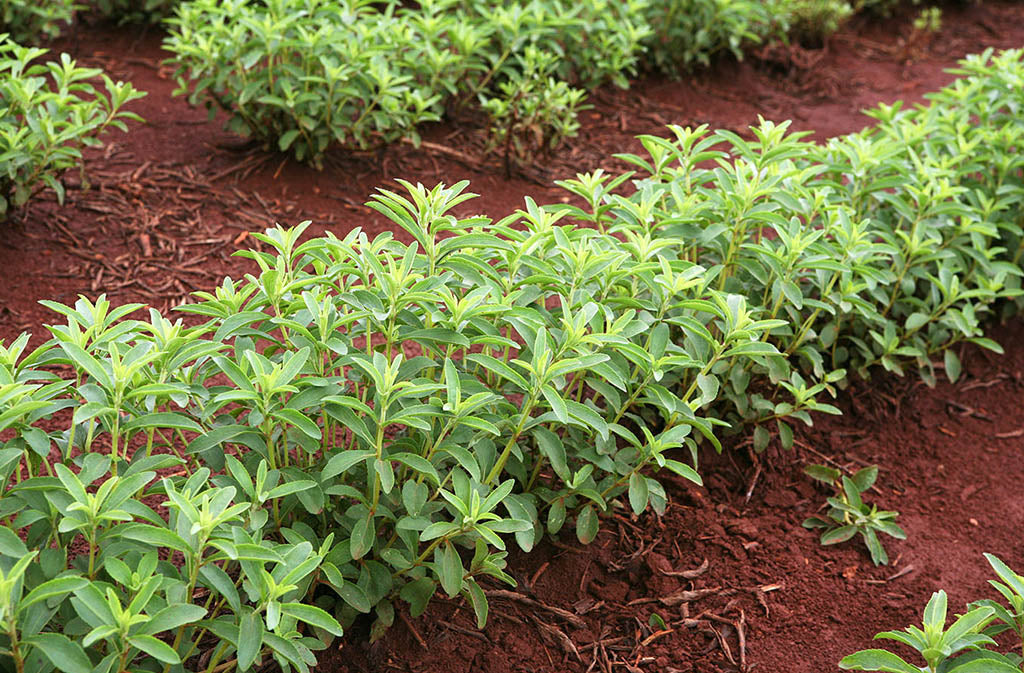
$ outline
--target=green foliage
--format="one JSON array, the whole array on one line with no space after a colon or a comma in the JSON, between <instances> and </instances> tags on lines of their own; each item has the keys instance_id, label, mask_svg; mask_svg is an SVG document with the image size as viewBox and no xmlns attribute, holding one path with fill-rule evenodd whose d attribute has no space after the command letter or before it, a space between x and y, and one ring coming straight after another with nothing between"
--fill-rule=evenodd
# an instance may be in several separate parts
<instances>
[{"instance_id":1,"label":"green foliage","mask_svg":"<svg viewBox=\"0 0 1024 673\"><path fill-rule=\"evenodd\" d=\"M116 19L120 23L156 23L173 13L181 2L181 0L88 0L90 8L105 16Z\"/></svg>"},{"instance_id":2,"label":"green foliage","mask_svg":"<svg viewBox=\"0 0 1024 673\"><path fill-rule=\"evenodd\" d=\"M448 107L483 95L504 108L497 128L516 128L510 135L520 138L539 129L548 144L570 133L583 94L566 83L578 81L590 87L611 80L625 87L625 75L634 70L646 29L631 16L645 6L645 0L617 3L601 0L564 4L558 0L539 0L501 5L480 1L430 0L410 9L396 2L372 3L365 0L269 0L265 2L201 0L180 6L165 46L175 54L179 93L187 93L192 104L203 100L230 113L229 128L318 165L329 146L364 149L401 139L417 141L417 124L439 119ZM527 60L527 49L538 51L544 45L543 76Z\"/></svg>"},{"instance_id":3,"label":"green foliage","mask_svg":"<svg viewBox=\"0 0 1024 673\"><path fill-rule=\"evenodd\" d=\"M757 43L769 37L784 37L787 31L786 16L787 0L772 0L765 2L758 0L668 0L661 2L653 2L648 6L646 18L653 31L645 42L650 62L659 69L671 73L698 65L709 65L711 57L726 50L741 60L744 46L750 43Z\"/></svg>"},{"instance_id":4,"label":"green foliage","mask_svg":"<svg viewBox=\"0 0 1024 673\"><path fill-rule=\"evenodd\" d=\"M637 173L580 175L561 184L584 205L526 206L502 221L453 215L471 198L465 184L380 191L369 204L408 234L408 245L387 232L372 239L360 230L301 241L305 225L255 234L265 251L244 253L257 267L241 281L228 280L183 308L197 325L82 298L72 307L45 302L63 317L46 343L30 353L27 334L0 349L0 502L6 524L0 531L1 655L12 669L67 670L253 670L272 663L301 672L359 614L372 614L374 639L394 622L396 600L419 616L437 591L467 599L482 626L489 615L482 580L513 582L504 565L510 543L524 550L570 526L583 544L595 540L605 511L664 512L666 473L700 483L695 464L701 445L720 449L717 429L754 430L755 448L765 448L775 427L783 447L793 443L792 421L839 410L820 400L851 371L916 369L932 381L938 354L951 380L960 372L952 347L968 341L996 349L980 332L994 302L1019 296L1023 193L1021 51L966 59L962 79L934 97L938 104L910 112L884 106L878 127L816 148L780 124L762 123L749 141L728 132L673 128L673 139L643 137L647 157L625 156ZM943 617L926 616L926 637L955 649L963 639L944 638ZM843 494L853 504L868 478L860 474Z\"/></svg>"},{"instance_id":5,"label":"green foliage","mask_svg":"<svg viewBox=\"0 0 1024 673\"><path fill-rule=\"evenodd\" d=\"M984 629L987 635L994 636L1007 631L1012 631L1024 647L1024 579L1009 567L999 558L991 554L983 554L1001 581L992 580L988 581L1001 595L1005 601L1005 605L991 599L984 599L971 604L971 607L988 607L992 609L994 624Z\"/></svg>"},{"instance_id":6,"label":"green foliage","mask_svg":"<svg viewBox=\"0 0 1024 673\"><path fill-rule=\"evenodd\" d=\"M898 374L916 370L931 385L939 368L953 382L960 376L960 361L955 349L967 342L1001 353L1000 346L983 336L982 324L999 303L1020 296L1024 178L1024 158L1017 149L1024 138L1024 67L1020 50L970 57L956 72L967 76L931 97L934 104L911 111L885 105L869 113L879 121L876 127L817 146L787 132L787 125L762 122L749 142L727 131L671 127L673 138L641 137L647 156L622 156L638 168L629 178L587 175L561 183L587 206L553 205L600 229L632 236L639 230L650 245L666 237L687 241L682 257L714 271L716 289L745 297L769 319L782 321L763 340L785 356L718 373L727 385L708 394L721 405L715 413L738 428L761 425L754 435L755 449L765 448L771 438L765 423L776 424L783 447L793 442L788 418L810 423L809 410L838 413L834 407L817 401L852 371L866 377L875 364ZM608 186L631 178L635 191L628 196L614 195Z\"/></svg>"},{"instance_id":7,"label":"green foliage","mask_svg":"<svg viewBox=\"0 0 1024 673\"><path fill-rule=\"evenodd\" d=\"M844 476L839 470L821 465L811 465L804 469L809 476L834 488L836 494L826 500L829 507L827 517L810 517L801 524L808 529L825 528L820 540L822 545L830 545L847 541L859 533L862 537L876 566L888 564L888 557L877 533L884 533L898 539L906 539L906 534L894 521L899 512L880 510L863 502L862 494L876 482L878 470L877 466L863 468L851 477Z\"/></svg>"},{"instance_id":8,"label":"green foliage","mask_svg":"<svg viewBox=\"0 0 1024 673\"><path fill-rule=\"evenodd\" d=\"M1002 653L991 650L998 645L992 636L1010 628L1021 636L1022 612L1024 608L1024 580L992 554L984 555L1004 583L989 581L1009 603L1009 608L989 599L970 604L967 611L946 630L947 598L944 591L935 592L924 610L923 629L912 626L902 631L889 631L877 634L875 638L894 640L914 649L926 663L926 667L921 668L886 650L876 649L861 651L843 658L838 667L846 670L884 671L890 673L1018 673L1024 661L1021 656L1013 652ZM1004 623L988 627L994 620Z\"/></svg>"},{"instance_id":9,"label":"green foliage","mask_svg":"<svg viewBox=\"0 0 1024 673\"><path fill-rule=\"evenodd\" d=\"M528 47L524 53L522 73L516 72L499 85L497 97L481 96L483 109L491 119L491 125L488 150L503 149L506 163L513 157L518 161L531 161L539 155L554 149L566 138L575 137L579 128L578 111L587 107L581 104L586 93L550 76L557 64L557 56Z\"/></svg>"},{"instance_id":10,"label":"green foliage","mask_svg":"<svg viewBox=\"0 0 1024 673\"><path fill-rule=\"evenodd\" d=\"M22 206L41 188L48 187L55 192L59 201L63 203L64 189L59 178L64 171L81 165L82 147L101 145L97 137L109 127L126 130L125 120L142 121L137 115L123 110L125 104L144 95L129 84L112 81L98 69L81 68L65 53L59 61L40 61L46 50L20 46L0 34L0 221L12 210ZM102 77L103 90L98 90L91 81Z\"/></svg>"},{"instance_id":11,"label":"green foliage","mask_svg":"<svg viewBox=\"0 0 1024 673\"><path fill-rule=\"evenodd\" d=\"M789 34L794 41L810 46L820 46L828 36L837 31L842 24L853 14L854 8L845 0L788 0L785 10L788 14Z\"/></svg>"},{"instance_id":12,"label":"green foliage","mask_svg":"<svg viewBox=\"0 0 1024 673\"><path fill-rule=\"evenodd\" d=\"M59 35L63 25L70 25L77 7L73 0L47 0L43 2L32 0L0 0L0 33L6 33L15 41L25 44L33 44Z\"/></svg>"}]
</instances>

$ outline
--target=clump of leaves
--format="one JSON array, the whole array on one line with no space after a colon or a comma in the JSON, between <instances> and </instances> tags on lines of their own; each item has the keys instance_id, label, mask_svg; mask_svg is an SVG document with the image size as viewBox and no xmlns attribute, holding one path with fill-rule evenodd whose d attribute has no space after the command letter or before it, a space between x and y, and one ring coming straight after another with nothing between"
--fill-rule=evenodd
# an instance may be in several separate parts
<instances>
[{"instance_id":1,"label":"clump of leaves","mask_svg":"<svg viewBox=\"0 0 1024 673\"><path fill-rule=\"evenodd\" d=\"M933 594L924 611L923 629L912 626L902 631L889 631L877 634L874 638L894 640L914 649L925 662L925 667L920 667L887 650L878 649L864 650L848 656L840 662L839 667L845 670L883 671L889 673L1020 673L1024 658L1014 652L1002 653L992 650L998 645L992 636L1010 628L1021 635L1022 613L1024 609L1024 580L994 555L984 555L1003 582L989 581L1008 601L1008 607L988 599L970 604L966 612L947 629L945 625L947 613L947 595L941 590ZM995 620L1003 623L990 625Z\"/></svg>"},{"instance_id":2,"label":"clump of leaves","mask_svg":"<svg viewBox=\"0 0 1024 673\"><path fill-rule=\"evenodd\" d=\"M712 57L724 51L728 52L738 59L742 59L744 47L751 43L758 43L769 37L785 37L788 27L786 23L785 0L760 1L756 0L670 0L659 2L653 2L647 7L646 18L653 31L645 41L649 61L657 68L673 74L696 65L708 65Z\"/></svg>"},{"instance_id":3,"label":"clump of leaves","mask_svg":"<svg viewBox=\"0 0 1024 673\"><path fill-rule=\"evenodd\" d=\"M82 166L82 147L101 145L98 137L108 128L127 129L125 121L142 121L137 115L123 109L126 104L145 95L126 83L114 82L98 69L81 68L66 54L62 54L59 61L39 61L47 50L21 46L0 34L0 220L4 220L11 210L22 206L43 187L52 189L61 203L66 193L59 177L66 170ZM98 89L92 82L101 77L104 89Z\"/></svg>"},{"instance_id":4,"label":"clump of leaves","mask_svg":"<svg viewBox=\"0 0 1024 673\"><path fill-rule=\"evenodd\" d=\"M110 17L121 23L157 23L173 13L181 2L181 0L87 0L91 9L106 17Z\"/></svg>"},{"instance_id":5,"label":"clump of leaves","mask_svg":"<svg viewBox=\"0 0 1024 673\"><path fill-rule=\"evenodd\" d=\"M831 34L837 31L842 24L854 13L853 7L845 0L789 0L785 5L789 27L789 36L795 41L810 47L820 47Z\"/></svg>"},{"instance_id":6,"label":"clump of leaves","mask_svg":"<svg viewBox=\"0 0 1024 673\"><path fill-rule=\"evenodd\" d=\"M862 494L873 486L878 476L878 466L864 467L849 478L837 469L822 465L810 465L805 468L805 474L834 488L835 495L827 499L828 511L826 517L810 517L803 522L803 527L812 529L824 528L820 541L823 546L845 542L860 533L876 566L888 564L888 556L877 534L884 533L897 539L906 539L906 534L894 521L899 512L879 510L875 505L869 505L863 501Z\"/></svg>"},{"instance_id":7,"label":"clump of leaves","mask_svg":"<svg viewBox=\"0 0 1024 673\"><path fill-rule=\"evenodd\" d=\"M581 105L586 93L550 76L559 61L557 56L528 46L521 61L522 69L511 74L508 79L499 84L496 97L482 96L482 106L491 121L488 149L492 151L500 147L508 170L510 161L529 162L559 146L565 138L575 137L579 129L578 112L590 106Z\"/></svg>"},{"instance_id":8,"label":"clump of leaves","mask_svg":"<svg viewBox=\"0 0 1024 673\"><path fill-rule=\"evenodd\" d=\"M77 6L73 0L48 0L41 2L30 0L0 0L0 33L7 33L14 41L24 44L35 44L58 36L64 28L72 23Z\"/></svg>"},{"instance_id":9,"label":"clump of leaves","mask_svg":"<svg viewBox=\"0 0 1024 673\"><path fill-rule=\"evenodd\" d=\"M971 604L972 607L990 607L993 611L993 623L984 630L985 635L995 636L1006 631L1012 631L1020 642L1024 653L1024 578L1009 567L995 555L986 553L984 556L1000 580L989 580L990 585L996 589L1005 601L1005 605L991 599L983 599ZM1024 661L1020 655L1010 654L1006 656L1016 659L1014 660L1019 667Z\"/></svg>"}]
</instances>

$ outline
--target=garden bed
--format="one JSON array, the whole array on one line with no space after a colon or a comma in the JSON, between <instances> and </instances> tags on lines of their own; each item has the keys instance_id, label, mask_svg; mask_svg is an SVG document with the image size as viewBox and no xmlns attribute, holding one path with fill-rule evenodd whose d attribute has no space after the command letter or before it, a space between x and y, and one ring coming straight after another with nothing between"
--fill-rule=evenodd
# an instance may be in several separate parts
<instances>
[{"instance_id":1,"label":"garden bed","mask_svg":"<svg viewBox=\"0 0 1024 673\"><path fill-rule=\"evenodd\" d=\"M791 453L773 447L756 458L741 446L703 461L704 489L670 478L670 504L665 516L616 514L588 548L568 536L510 561L520 597L493 597L490 626L481 634L466 604L438 601L424 619L402 620L375 646L362 645L366 625L356 624L338 647L321 654L320 671L481 671L828 671L843 655L867 646L873 633L914 622L932 590L946 587L954 609L982 593L989 571L980 553L993 551L1017 569L1024 565L1019 529L1024 513L1019 486L1024 467L1021 415L1024 329L1018 319L992 333L1008 350L1002 358L968 347L962 355L964 375L956 386L925 387L914 378L875 377L855 384L840 397L844 415L799 432ZM313 234L361 226L372 235L389 227L385 220L362 204L375 188L399 177L429 185L466 178L483 197L458 210L504 216L531 194L542 203L565 197L552 181L601 167L617 172L626 166L607 159L613 152L638 152L637 133L661 134L665 123L732 129L743 136L758 114L818 132L817 139L857 130L871 121L858 112L880 101L916 101L953 79L943 71L966 53L1024 44L1024 5L989 3L944 9L944 29L927 42L907 46L896 37L910 18L874 23L860 19L833 37L825 50L769 48L741 64L727 60L683 80L644 78L627 91L604 89L594 96L579 136L546 160L506 175L501 160L479 158L484 141L458 120L426 128L424 149L399 146L367 155L330 154L322 173L248 147L169 93L174 87L156 28L146 32L91 25L58 47L74 50L79 59L150 93L131 107L149 122L126 135L111 134L104 149L89 154L90 191L69 191L67 206L35 201L19 223L0 232L6 283L0 333L7 341L26 329L40 337L53 314L35 303L42 298L71 304L77 294L105 294L116 304L137 300L165 310L195 290L211 288L224 274L239 278L253 266L229 254L256 242L246 232L310 219ZM883 466L874 500L899 512L908 540L890 544L891 566L874 568L859 542L824 549L799 522L815 513L824 496L802 472L804 463Z\"/></svg>"}]
</instances>

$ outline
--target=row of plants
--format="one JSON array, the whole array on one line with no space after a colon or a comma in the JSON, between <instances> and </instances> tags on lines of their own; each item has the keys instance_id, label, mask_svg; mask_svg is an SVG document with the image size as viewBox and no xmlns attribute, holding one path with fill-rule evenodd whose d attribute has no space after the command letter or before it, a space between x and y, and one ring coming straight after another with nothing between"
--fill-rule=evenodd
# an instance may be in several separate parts
<instances>
[{"instance_id":1,"label":"row of plants","mask_svg":"<svg viewBox=\"0 0 1024 673\"><path fill-rule=\"evenodd\" d=\"M774 0L770 3L698 0L565 3L561 0L531 0L494 7L480 0L426 0L415 5L354 0L273 0L268 2L200 0L181 4L172 0L98 0L86 5L0 0L0 29L11 31L15 41L55 35L76 9L91 9L126 20L167 20L170 32L164 44L174 55L180 95L226 113L229 129L320 167L328 148L369 149L400 140L417 143L419 125L475 104L488 120L486 151L504 154L507 171L512 161L526 161L551 150L579 131L578 112L586 107L586 90L610 81L622 87L645 64L668 70L707 62L715 53L726 49L741 57L745 43L784 38L790 28L804 34L810 26L835 25L852 8L840 1ZM109 125L124 128L122 106L140 95L127 85L107 83L105 95L86 83L100 72L78 68L62 54L60 66L42 64L43 51L23 49L9 39L3 42L3 67L12 80L4 85L13 95L0 120L4 181L0 217L46 185L63 200L61 173L80 164L80 150ZM53 127L35 121L55 117Z\"/></svg>"},{"instance_id":2,"label":"row of plants","mask_svg":"<svg viewBox=\"0 0 1024 673\"><path fill-rule=\"evenodd\" d=\"M0 0L0 32L7 32L17 41L32 45L58 36L73 25L76 12L87 11L124 23L158 22L175 11L180 0L47 0L43 2L34 2L30 0Z\"/></svg>"},{"instance_id":3,"label":"row of plants","mask_svg":"<svg viewBox=\"0 0 1024 673\"><path fill-rule=\"evenodd\" d=\"M612 177L598 171L561 184L585 206L535 204L500 221L452 214L469 199L465 184L380 191L369 204L406 233L408 244L388 232L371 239L360 230L301 241L305 225L255 235L267 251L243 253L257 268L240 281L230 280L179 309L205 320L192 328L151 310L145 320L130 317L144 307L81 299L73 306L45 302L63 317L44 344L30 351L28 334L0 349L1 508L0 549L0 653L14 670L84 672L253 670L274 661L285 670L307 671L323 649L362 613L372 619L371 638L380 637L404 606L417 617L437 592L469 602L482 628L487 619L486 580L515 584L505 565L510 543L529 552L543 536L571 528L582 543L592 542L609 510L664 511L666 475L697 482L700 447L719 449L722 432L752 431L756 448L793 442L792 420L811 422L810 412L838 413L820 397L879 363L892 371L915 370L934 382L937 357L951 381L960 373L955 348L967 341L998 350L982 333L982 320L1019 295L1024 160L1017 151L1024 136L1024 50L967 58L957 81L919 110L880 107L878 127L816 147L768 121L755 128L752 142L725 131L673 128L674 138L643 138L649 157L624 156L638 172ZM853 491L874 477L856 475Z\"/></svg>"},{"instance_id":4,"label":"row of plants","mask_svg":"<svg viewBox=\"0 0 1024 673\"><path fill-rule=\"evenodd\" d=\"M506 160L530 160L575 135L586 91L608 82L624 87L641 66L676 74L728 50L740 59L746 46L770 39L785 40L792 27L800 37L820 40L855 11L846 0L674 0L670 2L589 0L569 4L560 0L523 0L498 6L478 0L425 0L412 6L398 2L271 0L266 2L197 0L180 5L176 15L166 20L171 30L164 47L173 54L180 94L229 114L228 128L319 166L329 146L364 150L401 139L415 143L419 125L476 102L489 119L489 149L503 149ZM861 2L856 7L891 8L896 2Z\"/></svg>"}]
</instances>

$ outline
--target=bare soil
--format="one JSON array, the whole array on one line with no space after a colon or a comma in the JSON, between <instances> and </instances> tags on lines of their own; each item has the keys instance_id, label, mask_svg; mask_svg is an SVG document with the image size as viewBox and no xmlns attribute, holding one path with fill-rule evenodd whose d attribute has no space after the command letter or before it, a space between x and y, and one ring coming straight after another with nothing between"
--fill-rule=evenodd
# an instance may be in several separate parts
<instances>
[{"instance_id":1,"label":"bare soil","mask_svg":"<svg viewBox=\"0 0 1024 673\"><path fill-rule=\"evenodd\" d=\"M752 455L743 444L703 458L704 488L681 481L668 483L670 504L665 516L616 514L588 548L567 537L511 558L510 570L520 583L515 595L493 596L490 625L481 634L465 604L437 600L424 619L401 619L382 641L368 646L366 624L356 624L341 644L322 654L319 671L582 672L833 672L840 657L870 644L873 633L915 622L932 591L945 587L954 607L987 594L984 550L998 554L1014 568L1024 568L1022 479L1024 475L1024 322L1015 320L992 331L1008 351L1004 358L966 348L962 382L928 389L915 380L883 376L856 382L841 396L842 418L816 418L815 427L798 431L796 450ZM664 124L706 124L744 134L760 115L814 131L817 139L858 130L872 121L860 112L882 101L916 103L954 78L944 71L964 55L985 49L1024 46L1024 3L988 2L944 6L941 32L911 39L910 13L882 21L858 18L819 50L775 46L757 50L741 63L729 59L680 80L647 76L625 91L605 88L593 95L579 137L552 155L507 177L500 157L481 157L481 132L466 119L431 126L424 137L451 152L398 146L368 155L333 154L322 173L250 147L177 96L159 31L85 24L77 37L54 46L150 93L132 107L148 121L127 134L110 133L103 148L88 154L88 190L70 189L64 208L44 197L0 233L0 264L7 274L0 306L0 338L7 340L28 329L41 339L53 314L35 302L105 294L116 304L137 300L167 311L195 290L212 288L225 275L242 277L252 266L230 253L257 242L247 232L312 219L311 235L360 226L373 234L387 225L363 204L374 189L400 177L429 184L469 179L481 197L460 209L500 217L520 207L526 194L542 203L564 198L552 181L594 168L623 169L612 153L641 151L635 135L663 133ZM870 463L883 468L873 501L900 514L907 541L885 541L893 563L876 569L858 541L824 549L799 523L817 510L826 495L801 473L810 462L830 462L853 470Z\"/></svg>"}]
</instances>

